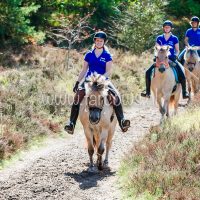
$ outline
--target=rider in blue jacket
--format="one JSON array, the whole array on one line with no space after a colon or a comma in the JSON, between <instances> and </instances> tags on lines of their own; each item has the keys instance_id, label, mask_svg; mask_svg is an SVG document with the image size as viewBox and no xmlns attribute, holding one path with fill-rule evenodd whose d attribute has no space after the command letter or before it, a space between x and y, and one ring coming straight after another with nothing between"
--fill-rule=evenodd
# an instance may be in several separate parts
<instances>
[{"instance_id":1,"label":"rider in blue jacket","mask_svg":"<svg viewBox=\"0 0 200 200\"><path fill-rule=\"evenodd\" d=\"M173 25L171 21L168 20L163 23L163 29L164 33L163 34L158 36L156 40L156 45L169 45L170 47L170 53L169 58L171 65L172 63L178 73L179 81L181 83L182 87L182 95L184 99L189 98L189 96L187 92L186 91L186 79L183 70L177 61L177 56L179 53L179 42L178 38L174 35L171 32ZM150 95L151 79L152 72L155 66L155 64L153 64L146 72L145 78L146 82L146 91L142 92L141 95L143 97L148 97L149 99Z\"/></svg>"},{"instance_id":2,"label":"rider in blue jacket","mask_svg":"<svg viewBox=\"0 0 200 200\"><path fill-rule=\"evenodd\" d=\"M93 39L94 41L94 48L86 53L84 60L84 65L81 71L74 87L73 90L76 94L75 95L73 104L71 110L70 118L69 122L65 125L64 129L70 134L73 134L76 123L78 117L80 104L83 99L85 95L85 90L84 83L85 79L93 73L96 72L99 74L103 75L107 78L108 78L111 72L112 64L112 57L105 44L107 40L107 35L104 31L100 31L95 34ZM113 106L116 115L120 126L123 132L126 132L130 126L130 120L125 119L124 116L120 96L119 98L118 92L114 86L110 83L109 86L109 92L113 95L115 96L115 102ZM79 83L83 80L84 80L81 84Z\"/></svg>"},{"instance_id":3,"label":"rider in blue jacket","mask_svg":"<svg viewBox=\"0 0 200 200\"><path fill-rule=\"evenodd\" d=\"M193 16L191 19L190 23L191 27L191 28L188 29L185 34L185 39L184 41L186 46L195 46L200 47L200 32L199 23L200 21L198 17L197 16ZM184 63L184 59L183 59L185 51L187 50L185 48L180 54L178 58L182 64ZM198 53L200 57L200 50L198 50Z\"/></svg>"}]
</instances>

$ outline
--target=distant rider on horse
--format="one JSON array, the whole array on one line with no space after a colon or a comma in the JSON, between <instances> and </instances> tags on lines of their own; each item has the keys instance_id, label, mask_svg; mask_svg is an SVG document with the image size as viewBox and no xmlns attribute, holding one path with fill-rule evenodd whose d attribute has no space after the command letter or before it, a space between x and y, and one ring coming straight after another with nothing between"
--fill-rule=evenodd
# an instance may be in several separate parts
<instances>
[{"instance_id":1,"label":"distant rider on horse","mask_svg":"<svg viewBox=\"0 0 200 200\"><path fill-rule=\"evenodd\" d=\"M158 36L156 40L156 45L161 45L159 46L165 45L169 45L170 47L170 55L168 56L170 61L170 65L173 65L175 68L178 74L178 78L180 83L182 87L182 93L183 99L189 98L189 96L186 90L186 80L185 76L184 71L180 65L177 61L177 56L179 53L179 42L178 38L174 35L173 35L171 31L173 26L172 22L168 20L166 20L163 24L163 34ZM142 92L141 95L142 97L146 97L150 98L151 91L151 78L153 70L155 67L155 62L146 72L145 76L146 86L146 91Z\"/></svg>"},{"instance_id":2,"label":"distant rider on horse","mask_svg":"<svg viewBox=\"0 0 200 200\"><path fill-rule=\"evenodd\" d=\"M193 16L191 19L190 23L191 27L191 28L188 29L185 34L185 39L184 41L186 46L195 46L200 48L200 32L199 23L200 21L198 17L197 16ZM186 49L184 49L180 54L178 58L181 63L184 64L184 57L183 59ZM200 49L197 51L199 56L200 58Z\"/></svg>"}]
</instances>

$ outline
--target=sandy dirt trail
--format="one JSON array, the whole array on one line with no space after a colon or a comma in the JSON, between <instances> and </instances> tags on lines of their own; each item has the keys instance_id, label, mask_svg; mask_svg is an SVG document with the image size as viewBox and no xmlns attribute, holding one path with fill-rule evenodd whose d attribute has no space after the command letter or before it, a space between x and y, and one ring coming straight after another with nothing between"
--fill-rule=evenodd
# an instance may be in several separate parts
<instances>
[{"instance_id":1,"label":"sandy dirt trail","mask_svg":"<svg viewBox=\"0 0 200 200\"><path fill-rule=\"evenodd\" d=\"M131 108L126 109L125 114L131 121L131 129L126 133L122 133L117 126L117 128L110 154L109 166L112 167L110 171L106 170L102 172L94 174L88 174L87 170L89 159L87 151L84 147L85 140L83 130L76 131L73 135L66 138L52 139L47 140L45 147L36 150L32 150L24 154L23 158L13 164L0 172L0 200L39 200L43 199L54 200L113 200L122 199L119 186L117 182L117 172L122 158L132 147L135 142L143 137L151 125L155 125L159 123L160 115L157 108L153 105L152 100L143 100L141 99L139 103L134 103Z\"/></svg>"}]
</instances>

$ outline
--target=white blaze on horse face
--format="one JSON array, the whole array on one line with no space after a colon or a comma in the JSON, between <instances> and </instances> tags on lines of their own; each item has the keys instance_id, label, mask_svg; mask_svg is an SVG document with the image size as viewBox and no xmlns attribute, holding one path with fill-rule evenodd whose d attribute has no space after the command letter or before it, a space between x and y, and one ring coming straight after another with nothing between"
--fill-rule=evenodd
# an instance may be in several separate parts
<instances>
[{"instance_id":1,"label":"white blaze on horse face","mask_svg":"<svg viewBox=\"0 0 200 200\"><path fill-rule=\"evenodd\" d=\"M158 52L157 54L157 58L158 58L160 62L163 62L167 60L168 58L168 49L161 48Z\"/></svg>"}]
</instances>

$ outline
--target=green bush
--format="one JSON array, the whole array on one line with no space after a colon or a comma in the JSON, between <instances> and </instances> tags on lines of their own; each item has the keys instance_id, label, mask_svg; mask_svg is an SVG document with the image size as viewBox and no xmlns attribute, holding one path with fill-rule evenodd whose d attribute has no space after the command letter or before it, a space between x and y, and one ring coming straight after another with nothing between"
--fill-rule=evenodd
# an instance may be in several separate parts
<instances>
[{"instance_id":1,"label":"green bush","mask_svg":"<svg viewBox=\"0 0 200 200\"><path fill-rule=\"evenodd\" d=\"M116 40L119 45L136 53L140 53L149 48L155 43L155 38L157 34L161 32L161 27L165 13L163 9L165 5L166 1L161 1L155 0L151 1L147 0L142 1L135 1L131 3L127 10L123 11L120 19L113 20L113 34L117 28Z\"/></svg>"},{"instance_id":2,"label":"green bush","mask_svg":"<svg viewBox=\"0 0 200 200\"><path fill-rule=\"evenodd\" d=\"M29 39L32 38L34 39L34 37L39 41L43 40L45 34L39 33L40 38L36 33L35 28L29 24L31 23L29 18L32 13L37 12L38 8L40 7L39 5L35 5L34 3L25 4L24 5L22 0L14 0L16 1L10 0L6 0L8 1L1 1L0 4L0 40L5 43L5 42L20 43L28 42Z\"/></svg>"}]
</instances>

